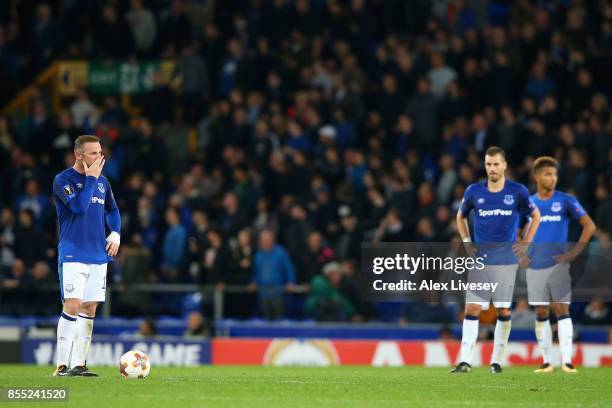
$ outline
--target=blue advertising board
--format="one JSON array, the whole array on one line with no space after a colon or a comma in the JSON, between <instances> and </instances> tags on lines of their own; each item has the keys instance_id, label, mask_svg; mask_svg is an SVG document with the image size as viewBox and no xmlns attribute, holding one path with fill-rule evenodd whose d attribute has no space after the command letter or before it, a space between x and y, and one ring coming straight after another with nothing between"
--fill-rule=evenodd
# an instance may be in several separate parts
<instances>
[{"instance_id":1,"label":"blue advertising board","mask_svg":"<svg viewBox=\"0 0 612 408\"><path fill-rule=\"evenodd\" d=\"M210 341L203 339L191 339L176 337L164 336L148 338L125 338L114 336L95 336L90 347L87 362L89 366L112 366L117 365L122 354L130 350L137 349L147 354L154 366L195 366L211 363L211 346ZM48 365L55 365L55 350L56 338L45 337L47 338L25 338L22 343L22 362L27 364Z\"/></svg>"}]
</instances>

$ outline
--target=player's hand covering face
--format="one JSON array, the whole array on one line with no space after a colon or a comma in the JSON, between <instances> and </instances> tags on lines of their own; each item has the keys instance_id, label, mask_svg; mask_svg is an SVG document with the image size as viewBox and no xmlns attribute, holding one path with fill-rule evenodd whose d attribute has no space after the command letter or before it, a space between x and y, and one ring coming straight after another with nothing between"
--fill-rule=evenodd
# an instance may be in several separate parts
<instances>
[{"instance_id":1,"label":"player's hand covering face","mask_svg":"<svg viewBox=\"0 0 612 408\"><path fill-rule=\"evenodd\" d=\"M84 143L82 152L77 152L77 160L81 161L85 167L89 167L93 165L102 155L102 149L100 143L95 142Z\"/></svg>"},{"instance_id":2,"label":"player's hand covering face","mask_svg":"<svg viewBox=\"0 0 612 408\"><path fill-rule=\"evenodd\" d=\"M105 162L104 156L99 156L90 167L84 161L83 164L86 176L92 176L97 178L100 177L102 170L104 166Z\"/></svg>"}]
</instances>

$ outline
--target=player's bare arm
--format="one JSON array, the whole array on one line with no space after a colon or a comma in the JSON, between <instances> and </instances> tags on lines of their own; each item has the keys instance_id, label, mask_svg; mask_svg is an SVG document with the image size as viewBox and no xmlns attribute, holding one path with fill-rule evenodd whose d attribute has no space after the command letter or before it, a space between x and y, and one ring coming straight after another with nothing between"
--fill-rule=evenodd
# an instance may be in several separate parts
<instances>
[{"instance_id":1,"label":"player's bare arm","mask_svg":"<svg viewBox=\"0 0 612 408\"><path fill-rule=\"evenodd\" d=\"M518 236L523 238L513 244L513 250L519 261L520 266L524 268L530 265L530 261L527 255L529 244L531 244L539 226L541 221L541 215L539 209L536 207L530 215L530 221L523 229L522 234L518 234Z\"/></svg>"},{"instance_id":2,"label":"player's bare arm","mask_svg":"<svg viewBox=\"0 0 612 408\"><path fill-rule=\"evenodd\" d=\"M541 215L539 209L536 207L532 213L530 214L531 220L529 227L526 232L521 242L525 243L529 243L533 242L533 239L536 233L541 221Z\"/></svg>"},{"instance_id":3,"label":"player's bare arm","mask_svg":"<svg viewBox=\"0 0 612 408\"><path fill-rule=\"evenodd\" d=\"M573 248L567 252L563 254L555 256L554 258L557 263L572 262L584 249L588 244L591 239L595 233L597 228L592 218L588 215L585 215L579 219L579 222L582 227L582 232L580 236L579 240Z\"/></svg>"},{"instance_id":4,"label":"player's bare arm","mask_svg":"<svg viewBox=\"0 0 612 408\"><path fill-rule=\"evenodd\" d=\"M476 253L476 249L471 243L472 241L470 236L467 222L467 218L463 216L461 210L458 210L456 218L457 225L458 231L462 240L465 244L466 250L470 256L474 256Z\"/></svg>"}]
</instances>

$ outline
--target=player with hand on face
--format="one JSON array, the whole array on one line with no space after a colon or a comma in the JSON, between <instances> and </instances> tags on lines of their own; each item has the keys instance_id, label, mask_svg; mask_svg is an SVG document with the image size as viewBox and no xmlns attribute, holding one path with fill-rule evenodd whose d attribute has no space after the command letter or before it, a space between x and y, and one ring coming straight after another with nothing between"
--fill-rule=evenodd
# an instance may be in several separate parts
<instances>
[{"instance_id":1,"label":"player with hand on face","mask_svg":"<svg viewBox=\"0 0 612 408\"><path fill-rule=\"evenodd\" d=\"M457 214L457 224L462 240L467 243L473 242L478 245L477 256L482 257L485 268L481 271L471 270L468 279L472 283L497 282L499 287L493 292L489 291L467 292L459 364L450 372L457 373L466 373L471 371L472 361L479 328L479 317L482 309L487 309L492 301L498 317L494 333L494 344L490 369L492 373L502 373L501 364L508 341L511 325L511 306L518 261L513 249L517 239L517 232L520 220L529 215L533 218L532 226L519 246L531 242L536 231L540 218L539 212L533 203L528 190L524 185L505 179L505 172L507 165L505 153L500 147L489 147L485 154L486 181L471 184L466 190L462 204ZM470 212L473 212L473 221L474 239L471 238L467 222Z\"/></svg>"},{"instance_id":2,"label":"player with hand on face","mask_svg":"<svg viewBox=\"0 0 612 408\"><path fill-rule=\"evenodd\" d=\"M113 195L109 181L101 174L105 163L99 138L91 135L83 135L76 138L74 150L76 160L73 166L56 175L53 185L59 227L58 268L63 309L57 326L57 367L53 376L97 376L87 369L86 363L88 351L92 338L93 322L98 304L105 302L107 264L116 256L119 248L121 224L120 214ZM110 233L106 236L107 226Z\"/></svg>"},{"instance_id":3,"label":"player with hand on face","mask_svg":"<svg viewBox=\"0 0 612 408\"><path fill-rule=\"evenodd\" d=\"M563 372L574 373L577 371L572 364L573 325L569 312L571 296L571 287L570 264L588 244L596 229L594 222L575 197L555 190L558 179L557 161L553 157L544 156L536 159L532 167L538 192L531 197L542 214L539 227L534 237L534 245L525 264L529 303L535 307L536 314L535 333L543 358L543 364L535 373L549 373L555 371L552 362L552 334L549 317L551 307L558 319L558 332ZM579 222L583 229L578 243L569 250L567 244L569 223L573 220ZM528 224L525 231L532 227Z\"/></svg>"}]
</instances>

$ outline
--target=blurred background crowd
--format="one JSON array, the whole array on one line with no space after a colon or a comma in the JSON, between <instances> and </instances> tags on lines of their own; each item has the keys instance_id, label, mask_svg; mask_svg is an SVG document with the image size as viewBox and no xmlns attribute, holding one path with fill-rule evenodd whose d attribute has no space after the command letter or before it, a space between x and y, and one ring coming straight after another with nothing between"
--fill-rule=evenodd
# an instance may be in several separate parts
<instances>
[{"instance_id":1,"label":"blurred background crowd","mask_svg":"<svg viewBox=\"0 0 612 408\"><path fill-rule=\"evenodd\" d=\"M73 164L73 139L84 133L99 135L107 158L104 174L110 180L122 214L123 227L121 252L110 270L109 282L125 286L113 305L113 315L178 314L185 310L186 297L130 291L130 283L195 283L221 289L238 286L245 290L225 294L225 316L240 318L260 317L352 321L379 320L451 323L459 319L458 308L434 302L414 302L405 307L361 303L358 272L361 242L447 242L457 239L454 217L466 186L484 177L483 153L488 146L499 145L508 152L508 177L534 188L529 165L540 155L553 155L560 163L559 188L577 196L599 227L596 240L607 246L612 228L612 125L609 100L612 94L612 1L394 0L113 0L0 1L0 103L6 104L53 60L134 61L172 59L176 66L170 82L155 74L153 90L135 99L136 112L125 109L120 95L93 96L86 88L54 111L46 93L31 87L27 116L0 116L0 263L2 270L1 312L8 315L56 314L60 307L57 292L37 293L37 286L57 283L57 227L51 187L54 175ZM593 302L580 308L577 321L600 324L612 322L608 304ZM523 301L517 311L530 311ZM36 292L31 303L22 300Z\"/></svg>"}]
</instances>

